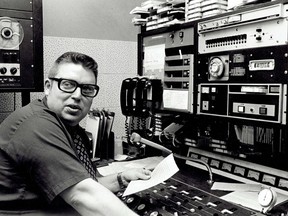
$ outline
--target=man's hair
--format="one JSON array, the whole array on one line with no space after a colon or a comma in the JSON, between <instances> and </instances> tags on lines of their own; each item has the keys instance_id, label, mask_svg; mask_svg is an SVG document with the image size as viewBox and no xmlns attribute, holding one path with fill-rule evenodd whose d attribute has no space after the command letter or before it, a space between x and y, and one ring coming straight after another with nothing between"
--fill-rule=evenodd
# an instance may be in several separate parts
<instances>
[{"instance_id":1,"label":"man's hair","mask_svg":"<svg viewBox=\"0 0 288 216\"><path fill-rule=\"evenodd\" d=\"M75 52L66 52L56 59L53 66L52 67L49 72L48 77L54 77L57 75L58 71L58 66L63 63L73 63L82 65L83 68L87 70L91 70L94 74L95 75L95 79L97 82L98 70L98 65L96 61L91 57L87 55L81 53Z\"/></svg>"}]
</instances>

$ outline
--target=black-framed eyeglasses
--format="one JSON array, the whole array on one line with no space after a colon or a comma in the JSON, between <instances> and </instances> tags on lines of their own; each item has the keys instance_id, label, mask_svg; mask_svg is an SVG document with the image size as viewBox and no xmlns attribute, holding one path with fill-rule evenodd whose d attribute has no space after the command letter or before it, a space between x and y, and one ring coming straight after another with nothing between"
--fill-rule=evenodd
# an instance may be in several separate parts
<instances>
[{"instance_id":1,"label":"black-framed eyeglasses","mask_svg":"<svg viewBox=\"0 0 288 216\"><path fill-rule=\"evenodd\" d=\"M94 97L98 94L99 90L100 89L98 85L88 84L79 84L78 82L69 79L57 78L52 77L48 79L50 79L58 82L58 88L62 91L68 93L72 93L79 87L80 87L82 95L88 97Z\"/></svg>"}]
</instances>

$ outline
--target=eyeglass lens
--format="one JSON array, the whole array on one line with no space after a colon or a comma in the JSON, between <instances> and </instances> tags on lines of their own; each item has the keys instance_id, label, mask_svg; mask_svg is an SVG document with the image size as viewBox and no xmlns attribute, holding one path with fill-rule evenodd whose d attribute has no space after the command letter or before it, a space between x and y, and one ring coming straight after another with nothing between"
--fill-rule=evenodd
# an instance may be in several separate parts
<instances>
[{"instance_id":1,"label":"eyeglass lens","mask_svg":"<svg viewBox=\"0 0 288 216\"><path fill-rule=\"evenodd\" d=\"M59 86L61 90L71 93L74 92L79 85L76 81L68 80L62 80ZM84 84L85 85L80 85L81 89L81 93L85 96L88 96L93 97L97 94L97 90L94 85Z\"/></svg>"}]
</instances>

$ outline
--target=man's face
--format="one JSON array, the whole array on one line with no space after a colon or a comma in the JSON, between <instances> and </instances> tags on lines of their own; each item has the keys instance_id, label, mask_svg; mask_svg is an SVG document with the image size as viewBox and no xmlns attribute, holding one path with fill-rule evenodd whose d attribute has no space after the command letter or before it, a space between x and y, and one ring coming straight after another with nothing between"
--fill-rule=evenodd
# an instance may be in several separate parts
<instances>
[{"instance_id":1,"label":"man's face","mask_svg":"<svg viewBox=\"0 0 288 216\"><path fill-rule=\"evenodd\" d=\"M63 120L70 125L73 126L77 125L87 114L89 112L93 99L94 98L82 96L80 86L72 93L68 93L61 91L58 87L58 82L48 79L45 83L45 93L47 96L47 103L49 108L53 111ZM91 84L95 85L96 81L95 76L92 71L84 69L80 64L67 63L63 63L59 65L57 76L54 77L58 78L74 80L79 84Z\"/></svg>"}]
</instances>

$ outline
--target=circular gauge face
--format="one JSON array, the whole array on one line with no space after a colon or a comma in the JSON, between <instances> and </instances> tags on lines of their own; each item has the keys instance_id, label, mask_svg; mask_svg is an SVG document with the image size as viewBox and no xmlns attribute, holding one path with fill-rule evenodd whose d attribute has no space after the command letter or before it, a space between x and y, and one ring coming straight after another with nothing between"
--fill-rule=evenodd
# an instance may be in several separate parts
<instances>
[{"instance_id":1,"label":"circular gauge face","mask_svg":"<svg viewBox=\"0 0 288 216\"><path fill-rule=\"evenodd\" d=\"M214 57L212 58L211 58L208 66L209 74L214 77L217 78L222 76L224 72L224 64L222 60L218 57Z\"/></svg>"},{"instance_id":2,"label":"circular gauge face","mask_svg":"<svg viewBox=\"0 0 288 216\"><path fill-rule=\"evenodd\" d=\"M258 200L259 204L263 207L268 207L274 204L276 200L276 193L274 192L269 188L264 188L266 189L262 189L259 193L258 196Z\"/></svg>"}]
</instances>

